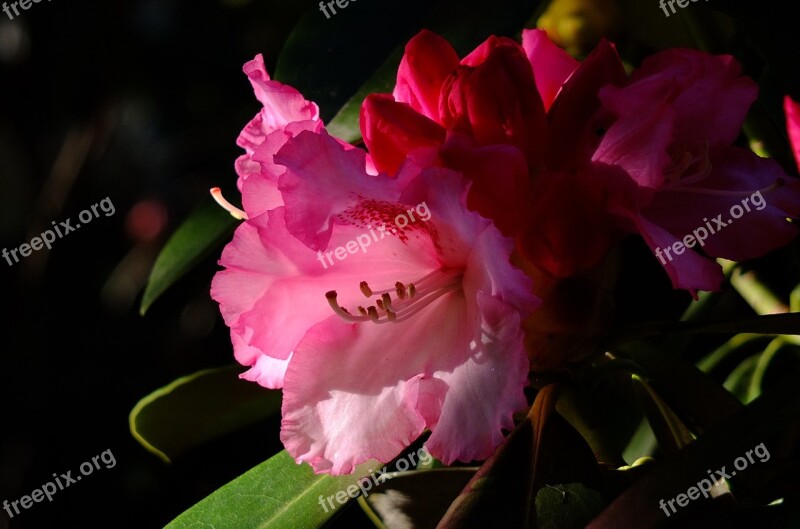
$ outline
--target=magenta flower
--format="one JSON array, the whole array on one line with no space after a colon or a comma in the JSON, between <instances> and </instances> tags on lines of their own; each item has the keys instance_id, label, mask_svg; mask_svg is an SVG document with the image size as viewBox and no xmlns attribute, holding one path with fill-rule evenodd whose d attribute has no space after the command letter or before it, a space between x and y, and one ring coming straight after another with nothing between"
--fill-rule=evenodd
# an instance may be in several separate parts
<instances>
[{"instance_id":1,"label":"magenta flower","mask_svg":"<svg viewBox=\"0 0 800 529\"><path fill-rule=\"evenodd\" d=\"M756 97L757 87L753 81L740 75L740 68L731 56L715 56L692 50L667 50L647 59L625 87L606 86L600 93L608 125L592 160L606 170L609 183L623 191L614 207L624 228L641 234L665 267L675 287L690 290L717 290L723 279L721 269L712 259L716 257L737 260L753 259L789 242L797 234L797 228L786 219L800 214L800 197L797 180L787 176L777 163L731 145L738 135L747 110Z\"/></svg>"},{"instance_id":2,"label":"magenta flower","mask_svg":"<svg viewBox=\"0 0 800 529\"><path fill-rule=\"evenodd\" d=\"M447 463L487 458L513 425L512 412L526 406L523 390L529 373L520 322L537 306L528 277L508 263L514 242L502 236L490 222L465 208L466 182L459 174L445 169L406 170L395 179L366 173L366 153L357 149L348 150L325 132L302 132L285 144L273 161L285 169L277 185L284 205L243 222L219 262L226 268L215 276L211 292L231 330L237 361L253 367L243 376L271 388L284 387L282 441L296 460L310 463L316 471L342 475L370 457L387 462L428 428L427 450Z\"/></svg>"}]
</instances>

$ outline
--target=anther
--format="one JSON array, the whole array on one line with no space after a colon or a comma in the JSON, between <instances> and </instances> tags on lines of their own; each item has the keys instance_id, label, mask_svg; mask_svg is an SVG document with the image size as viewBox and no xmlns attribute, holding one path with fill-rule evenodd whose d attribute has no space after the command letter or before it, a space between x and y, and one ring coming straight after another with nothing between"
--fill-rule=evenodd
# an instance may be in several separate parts
<instances>
[{"instance_id":1,"label":"anther","mask_svg":"<svg viewBox=\"0 0 800 529\"><path fill-rule=\"evenodd\" d=\"M379 320L379 316L377 312L377 310L374 306L370 306L367 310L368 310L368 315L372 321L376 322Z\"/></svg>"},{"instance_id":2,"label":"anther","mask_svg":"<svg viewBox=\"0 0 800 529\"><path fill-rule=\"evenodd\" d=\"M401 282L397 281L395 285L395 288L398 296L401 300L405 298L406 296L406 289L405 285Z\"/></svg>"},{"instance_id":3,"label":"anther","mask_svg":"<svg viewBox=\"0 0 800 529\"><path fill-rule=\"evenodd\" d=\"M362 281L360 284L360 289L364 296L369 298L374 294L366 281Z\"/></svg>"},{"instance_id":4,"label":"anther","mask_svg":"<svg viewBox=\"0 0 800 529\"><path fill-rule=\"evenodd\" d=\"M388 311L392 309L392 304L391 297L388 293L384 293L381 299L384 310Z\"/></svg>"}]
</instances>

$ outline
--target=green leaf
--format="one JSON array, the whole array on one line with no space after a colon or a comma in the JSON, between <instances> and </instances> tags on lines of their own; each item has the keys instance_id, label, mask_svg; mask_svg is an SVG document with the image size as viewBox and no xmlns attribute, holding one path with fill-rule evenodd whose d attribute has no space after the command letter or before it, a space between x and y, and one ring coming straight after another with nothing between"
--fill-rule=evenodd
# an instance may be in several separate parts
<instances>
[{"instance_id":1,"label":"green leaf","mask_svg":"<svg viewBox=\"0 0 800 529\"><path fill-rule=\"evenodd\" d=\"M340 491L346 496L348 487L358 489L356 483L379 465L376 461L370 461L359 466L353 474L333 477L328 475L314 474L309 464L297 465L286 451L282 451L216 491L173 520L165 529L213 528L236 529L318 529L342 506L335 498ZM326 500L331 497L334 508Z\"/></svg>"},{"instance_id":2,"label":"green leaf","mask_svg":"<svg viewBox=\"0 0 800 529\"><path fill-rule=\"evenodd\" d=\"M138 402L129 415L130 432L143 446L166 462L188 449L279 412L281 401L280 391L267 390L256 384L239 379L238 375L242 370L241 365L205 370L181 378L147 396Z\"/></svg>"},{"instance_id":3,"label":"green leaf","mask_svg":"<svg viewBox=\"0 0 800 529\"><path fill-rule=\"evenodd\" d=\"M440 523L437 529L471 529L477 527L504 527L524 529L536 529L538 521L535 498L539 490L549 483L583 483L590 487L600 486L600 475L594 454L581 436L556 410L561 384L549 384L538 392L532 408L523 422L511 432L506 441L480 468L461 494L453 503Z\"/></svg>"},{"instance_id":4,"label":"green leaf","mask_svg":"<svg viewBox=\"0 0 800 529\"><path fill-rule=\"evenodd\" d=\"M404 47L400 46L389 57L361 87L342 107L327 126L327 130L334 136L351 143L355 143L361 139L360 122L360 109L365 98L371 93L388 93L392 91L396 80L396 72L403 55Z\"/></svg>"},{"instance_id":5,"label":"green leaf","mask_svg":"<svg viewBox=\"0 0 800 529\"><path fill-rule=\"evenodd\" d=\"M634 461L640 458L651 456L655 451L657 447L657 441L654 433L647 420L645 419L639 423L639 425L630 439L623 453L623 458L627 461Z\"/></svg>"},{"instance_id":6,"label":"green leaf","mask_svg":"<svg viewBox=\"0 0 800 529\"><path fill-rule=\"evenodd\" d=\"M434 529L449 507L463 489L478 468L444 468L432 470L404 472L380 485L367 495L359 498L359 503L369 518L381 529L400 529L408 527L407 520L416 529Z\"/></svg>"},{"instance_id":7,"label":"green leaf","mask_svg":"<svg viewBox=\"0 0 800 529\"><path fill-rule=\"evenodd\" d=\"M326 123L351 97L399 45L412 36L422 17L429 8L424 0L408 0L402 3L370 2L353 3L328 19L315 5L293 29L282 50L275 69L274 78L299 90L306 99L313 101L319 106L321 117Z\"/></svg>"},{"instance_id":8,"label":"green leaf","mask_svg":"<svg viewBox=\"0 0 800 529\"><path fill-rule=\"evenodd\" d=\"M606 504L598 491L591 489L580 483L572 483L568 484L548 485L539 490L535 500L539 529L583 529L598 513L602 511Z\"/></svg>"},{"instance_id":9,"label":"green leaf","mask_svg":"<svg viewBox=\"0 0 800 529\"><path fill-rule=\"evenodd\" d=\"M758 356L751 356L743 361L733 370L724 383L724 387L739 399L741 402L746 404L748 401L748 393L758 360Z\"/></svg>"},{"instance_id":10,"label":"green leaf","mask_svg":"<svg viewBox=\"0 0 800 529\"><path fill-rule=\"evenodd\" d=\"M668 455L676 453L682 448L692 442L694 438L691 432L678 416L652 387L643 378L633 374L632 379L634 389L643 407L645 414L660 445Z\"/></svg>"},{"instance_id":11,"label":"green leaf","mask_svg":"<svg viewBox=\"0 0 800 529\"><path fill-rule=\"evenodd\" d=\"M657 352L644 344L633 345L624 351L639 365L643 368L649 381L658 393L671 408L675 410L693 426L692 430L701 433L711 427L722 419L735 413L741 409L741 403L714 380L691 364L677 357Z\"/></svg>"},{"instance_id":12,"label":"green leaf","mask_svg":"<svg viewBox=\"0 0 800 529\"><path fill-rule=\"evenodd\" d=\"M175 232L161 251L151 271L140 306L140 314L144 315L154 301L193 267L228 238L239 223L209 197L194 211Z\"/></svg>"},{"instance_id":13,"label":"green leaf","mask_svg":"<svg viewBox=\"0 0 800 529\"><path fill-rule=\"evenodd\" d=\"M683 334L712 333L731 334L748 333L778 335L800 335L800 313L787 313L785 314L773 314L736 320L703 322L693 321L666 321L649 323L625 328L610 334L604 340L603 348L611 348L635 340L652 337L663 337L664 335Z\"/></svg>"},{"instance_id":14,"label":"green leaf","mask_svg":"<svg viewBox=\"0 0 800 529\"><path fill-rule=\"evenodd\" d=\"M767 371L777 357L785 347L789 347L782 338L778 337L771 342L764 350L758 358L748 389L747 396L747 402L750 402L759 396L763 390L765 376Z\"/></svg>"},{"instance_id":15,"label":"green leaf","mask_svg":"<svg viewBox=\"0 0 800 529\"><path fill-rule=\"evenodd\" d=\"M611 505L588 525L586 529L653 529L664 526L665 514L659 507L660 500L668 500L687 490L705 476L707 469L720 469L724 466L730 468L733 461L761 443L765 443L773 458L778 458L778 451L787 441L780 438L793 431L787 425L794 424L800 411L800 388L793 382L765 393L751 404L723 420L711 430L687 446L676 455L653 465L651 471L636 481L632 486L613 501ZM737 498L741 501L748 502L746 491L768 502L773 495L784 493L766 488L771 483L781 483L773 480L775 475L759 461L757 467L752 465L744 472L740 472L729 481L737 491ZM784 466L781 471L787 479L793 479L790 467ZM695 500L699 503L708 500Z\"/></svg>"},{"instance_id":16,"label":"green leaf","mask_svg":"<svg viewBox=\"0 0 800 529\"><path fill-rule=\"evenodd\" d=\"M764 345L771 340L769 336L754 334L737 334L721 345L716 349L697 362L697 367L707 373L712 373L726 363L729 363L737 357L741 355L748 356L754 351L752 347L758 347L761 342L765 342ZM759 350L764 350L762 346Z\"/></svg>"}]
</instances>

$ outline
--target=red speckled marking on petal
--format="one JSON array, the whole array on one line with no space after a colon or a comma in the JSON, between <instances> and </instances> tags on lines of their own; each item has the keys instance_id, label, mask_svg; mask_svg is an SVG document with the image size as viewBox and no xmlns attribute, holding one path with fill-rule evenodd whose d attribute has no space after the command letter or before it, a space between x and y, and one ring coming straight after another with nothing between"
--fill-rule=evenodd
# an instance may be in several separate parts
<instances>
[{"instance_id":1,"label":"red speckled marking on petal","mask_svg":"<svg viewBox=\"0 0 800 529\"><path fill-rule=\"evenodd\" d=\"M418 238L421 232L428 236L436 248L440 250L438 235L435 227L431 220L424 221L419 218L414 206L407 206L402 204L365 198L357 194L355 205L348 208L337 216L337 220L343 224L348 224L367 229L375 229L382 225L386 226L386 234L397 236L402 243L407 244L410 236L415 233ZM399 215L405 216L409 223L404 227L399 227L395 222ZM414 210L414 220L412 220L407 210Z\"/></svg>"}]
</instances>

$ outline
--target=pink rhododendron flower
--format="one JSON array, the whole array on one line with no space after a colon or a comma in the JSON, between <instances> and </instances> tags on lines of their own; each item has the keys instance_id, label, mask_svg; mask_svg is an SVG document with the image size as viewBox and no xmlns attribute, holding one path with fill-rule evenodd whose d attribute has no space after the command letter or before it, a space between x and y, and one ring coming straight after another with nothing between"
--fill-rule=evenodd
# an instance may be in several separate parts
<instances>
[{"instance_id":1,"label":"pink rhododendron flower","mask_svg":"<svg viewBox=\"0 0 800 529\"><path fill-rule=\"evenodd\" d=\"M624 228L641 234L652 250L669 248L700 227L709 232L705 241L662 261L675 287L691 290L717 290L723 279L721 269L711 258L718 257L734 260L752 259L788 243L797 233L796 227L785 219L800 214L800 197L797 180L786 175L777 163L730 145L738 135L748 107L756 99L757 87L753 81L741 75L739 66L731 56L715 56L692 50L668 50L648 58L625 87L606 86L600 94L604 109L611 113L610 124L593 156L593 162L620 171L608 179L625 192L625 198L613 206ZM744 204L746 217L738 219L730 208L751 197L762 196L766 204L760 207Z\"/></svg>"},{"instance_id":2,"label":"pink rhododendron flower","mask_svg":"<svg viewBox=\"0 0 800 529\"><path fill-rule=\"evenodd\" d=\"M520 322L537 306L529 278L508 262L514 243L499 232L491 222L466 208L467 181L453 171L437 168L420 170L410 166L395 178L367 173L364 151L347 149L325 132L305 131L288 140L273 161L284 169L278 184L283 205L245 220L219 261L226 268L215 276L211 292L231 330L237 361L252 367L246 376L267 387L284 387L282 441L296 460L310 463L316 471L335 474L350 473L357 464L371 458L388 462L428 428L432 431L425 448L447 463L487 458L504 437L502 431L513 427L512 412L526 406L523 390L529 372Z\"/></svg>"}]
</instances>

